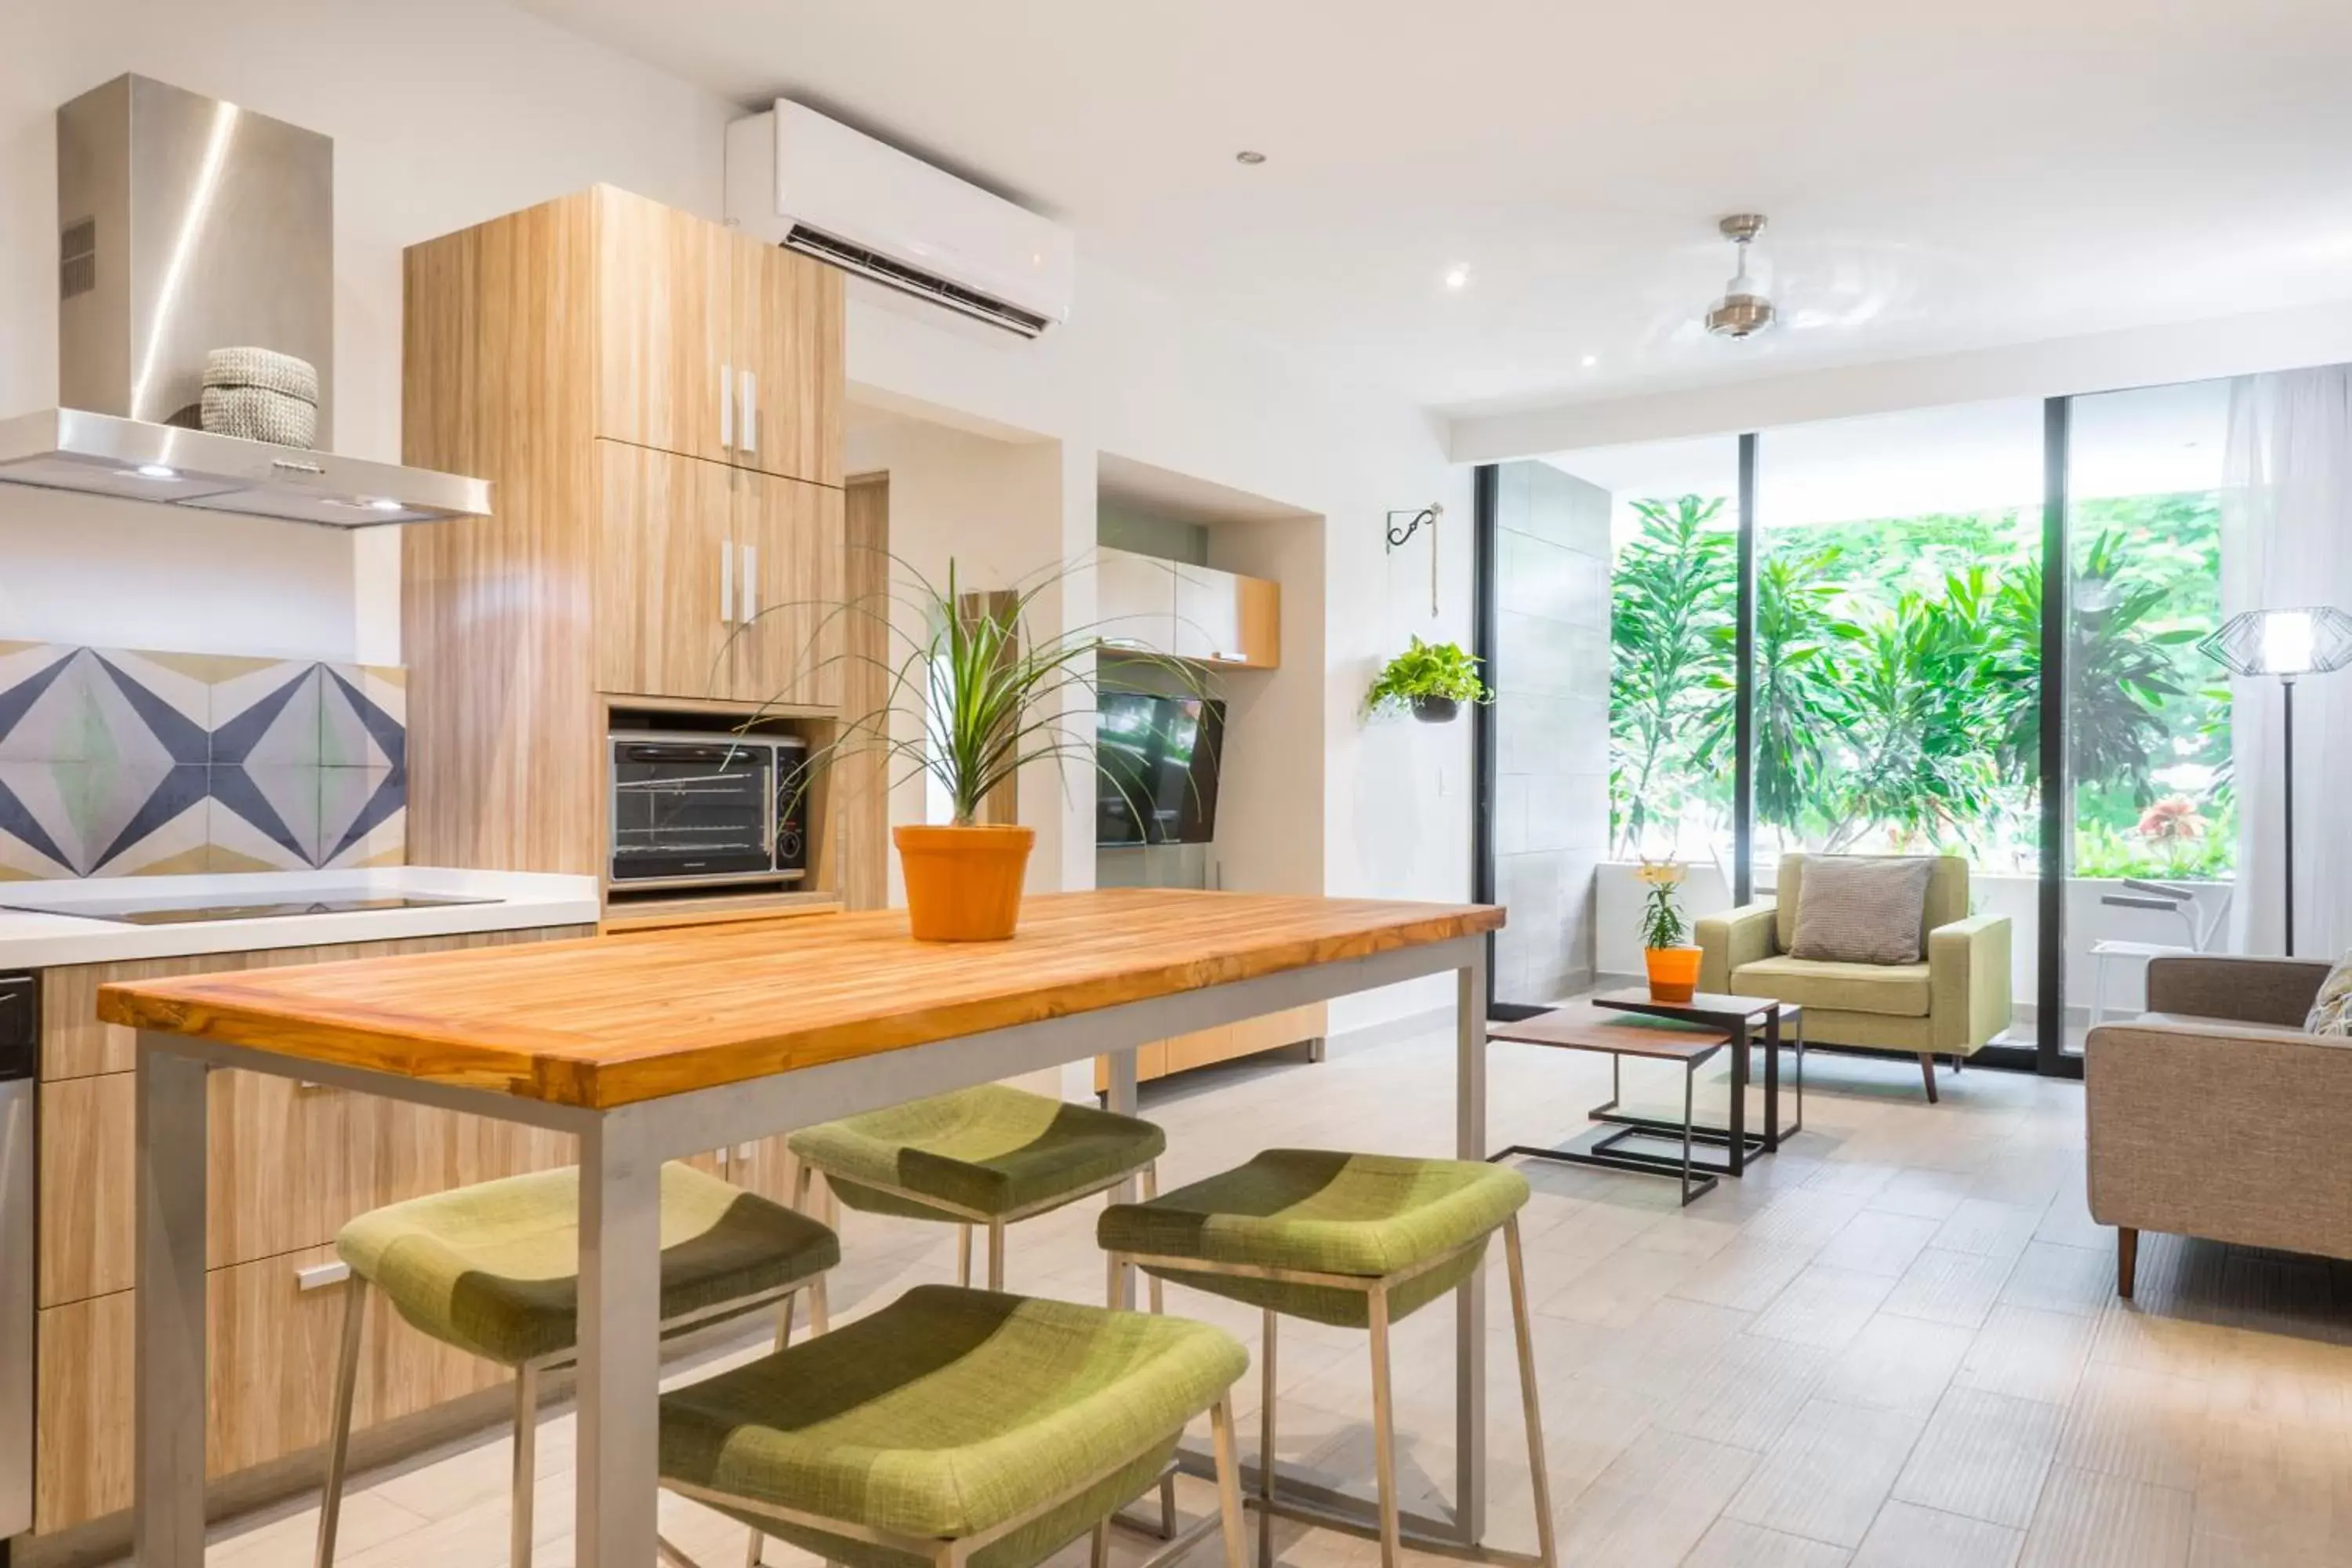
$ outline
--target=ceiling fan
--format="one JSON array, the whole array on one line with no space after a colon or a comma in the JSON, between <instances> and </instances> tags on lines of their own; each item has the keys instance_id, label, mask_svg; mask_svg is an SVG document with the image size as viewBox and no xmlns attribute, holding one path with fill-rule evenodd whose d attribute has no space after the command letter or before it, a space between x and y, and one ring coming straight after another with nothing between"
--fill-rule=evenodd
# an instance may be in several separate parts
<instances>
[{"instance_id":1,"label":"ceiling fan","mask_svg":"<svg viewBox=\"0 0 2352 1568\"><path fill-rule=\"evenodd\" d=\"M1704 319L1708 332L1737 340L1750 337L1769 328L1777 319L1774 305L1748 274L1748 247L1765 226L1766 218L1759 214L1735 214L1718 220L1718 231L1735 245L1738 260L1735 275L1726 284L1724 295L1710 307Z\"/></svg>"}]
</instances>

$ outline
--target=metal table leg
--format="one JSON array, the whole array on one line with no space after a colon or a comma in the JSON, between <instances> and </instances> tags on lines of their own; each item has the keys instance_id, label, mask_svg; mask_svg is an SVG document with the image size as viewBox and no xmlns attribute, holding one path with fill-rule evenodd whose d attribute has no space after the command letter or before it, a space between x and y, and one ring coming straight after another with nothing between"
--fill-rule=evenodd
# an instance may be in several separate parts
<instances>
[{"instance_id":1,"label":"metal table leg","mask_svg":"<svg viewBox=\"0 0 2352 1568\"><path fill-rule=\"evenodd\" d=\"M203 1568L205 1515L207 1067L168 1047L165 1037L142 1031L138 1051L135 1120L139 1289L134 1307L135 1464L134 1558L142 1568Z\"/></svg>"},{"instance_id":2,"label":"metal table leg","mask_svg":"<svg viewBox=\"0 0 2352 1568\"><path fill-rule=\"evenodd\" d=\"M1749 1080L1751 1037L1744 1020L1735 1030L1731 1060L1730 1099L1727 1120L1727 1173L1735 1178L1742 1176L1749 1150L1746 1126L1746 1092ZM1690 1120L1686 1113L1684 1124L1687 1127Z\"/></svg>"},{"instance_id":3,"label":"metal table leg","mask_svg":"<svg viewBox=\"0 0 2352 1568\"><path fill-rule=\"evenodd\" d=\"M625 1110L605 1114L581 1139L576 1561L580 1568L640 1568L656 1561L656 1448L659 1356L659 1160L648 1156L638 1121Z\"/></svg>"},{"instance_id":4,"label":"metal table leg","mask_svg":"<svg viewBox=\"0 0 2352 1568\"><path fill-rule=\"evenodd\" d=\"M1456 1291L1455 1370L1456 1437L1455 1514L1460 1540L1474 1547L1485 1538L1486 1519L1486 1272L1477 1268ZM1484 942L1475 945L1473 961L1457 971L1457 1048L1456 1135L1457 1159L1481 1162L1487 1156L1486 1004L1486 955Z\"/></svg>"}]
</instances>

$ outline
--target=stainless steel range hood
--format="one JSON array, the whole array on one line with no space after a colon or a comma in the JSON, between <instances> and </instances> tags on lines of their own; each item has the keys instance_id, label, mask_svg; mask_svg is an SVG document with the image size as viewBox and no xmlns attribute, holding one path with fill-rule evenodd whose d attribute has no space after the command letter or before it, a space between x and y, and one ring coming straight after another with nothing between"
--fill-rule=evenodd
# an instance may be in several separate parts
<instances>
[{"instance_id":1,"label":"stainless steel range hood","mask_svg":"<svg viewBox=\"0 0 2352 1568\"><path fill-rule=\"evenodd\" d=\"M332 144L330 138L146 78L124 75L68 103L58 112L60 408L0 422L0 481L348 528L488 514L488 481L207 433L196 426L204 359L212 348L258 346L303 358L316 367L320 391L317 443L332 444Z\"/></svg>"},{"instance_id":2,"label":"stainless steel range hood","mask_svg":"<svg viewBox=\"0 0 2352 1568\"><path fill-rule=\"evenodd\" d=\"M62 408L0 422L0 482L85 492L220 511L351 528L488 514L489 481L215 435L198 430Z\"/></svg>"}]
</instances>

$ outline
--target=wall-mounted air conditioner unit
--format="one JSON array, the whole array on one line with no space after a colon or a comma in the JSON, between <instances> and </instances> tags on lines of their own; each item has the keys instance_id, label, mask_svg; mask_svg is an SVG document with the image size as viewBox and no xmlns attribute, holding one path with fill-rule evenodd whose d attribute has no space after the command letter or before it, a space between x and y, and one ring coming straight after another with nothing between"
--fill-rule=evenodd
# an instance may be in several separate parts
<instances>
[{"instance_id":1,"label":"wall-mounted air conditioner unit","mask_svg":"<svg viewBox=\"0 0 2352 1568\"><path fill-rule=\"evenodd\" d=\"M1030 338L1067 319L1074 273L1074 240L1068 229L804 107L779 100L772 111L737 121L729 128L726 163L726 214L740 229L958 312Z\"/></svg>"}]
</instances>

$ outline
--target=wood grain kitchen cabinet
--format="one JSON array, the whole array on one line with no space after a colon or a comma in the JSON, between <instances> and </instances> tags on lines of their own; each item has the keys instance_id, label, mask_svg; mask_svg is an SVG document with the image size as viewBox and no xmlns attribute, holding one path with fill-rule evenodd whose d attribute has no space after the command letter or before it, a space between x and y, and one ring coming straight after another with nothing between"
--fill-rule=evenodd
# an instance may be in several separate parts
<instances>
[{"instance_id":1,"label":"wood grain kitchen cabinet","mask_svg":"<svg viewBox=\"0 0 2352 1568\"><path fill-rule=\"evenodd\" d=\"M589 194L595 236L593 332L596 394L595 436L680 455L835 487L840 486L844 377L844 292L840 272L816 261L618 189L600 186Z\"/></svg>"},{"instance_id":2,"label":"wood grain kitchen cabinet","mask_svg":"<svg viewBox=\"0 0 2352 1568\"><path fill-rule=\"evenodd\" d=\"M594 232L594 311L574 326L593 333L596 402L594 434L637 446L724 463L733 457L737 387L732 363L738 343L733 293L739 237L709 221L609 187L593 192ZM562 266L562 258L550 258L550 268Z\"/></svg>"},{"instance_id":3,"label":"wood grain kitchen cabinet","mask_svg":"<svg viewBox=\"0 0 2352 1568\"><path fill-rule=\"evenodd\" d=\"M743 468L833 487L841 486L845 384L845 300L841 274L820 261L742 235L730 233L732 305L730 361L738 379L738 426L730 460Z\"/></svg>"},{"instance_id":4,"label":"wood grain kitchen cabinet","mask_svg":"<svg viewBox=\"0 0 2352 1568\"><path fill-rule=\"evenodd\" d=\"M47 1080L129 1071L136 1066L136 1030L101 1022L96 1013L98 988L106 983L145 981L226 972L245 967L259 955L231 952L48 968L41 972L41 1077Z\"/></svg>"},{"instance_id":5,"label":"wood grain kitchen cabinet","mask_svg":"<svg viewBox=\"0 0 2352 1568\"><path fill-rule=\"evenodd\" d=\"M336 1262L332 1247L320 1247L207 1272L207 1474L224 1476L313 1447L325 1440L331 1408L328 1397L349 1287L337 1283L304 1289L303 1270ZM41 1310L37 1322L36 1534L48 1534L127 1508L132 1500L134 1289ZM504 1382L503 1368L439 1343L409 1327L377 1299L368 1316L355 1394L355 1430L422 1410Z\"/></svg>"},{"instance_id":6,"label":"wood grain kitchen cabinet","mask_svg":"<svg viewBox=\"0 0 2352 1568\"><path fill-rule=\"evenodd\" d=\"M842 490L764 475L740 472L733 479L732 529L740 582L751 585L740 608L741 630L731 671L732 694L738 700L839 709L846 675L840 660L827 654L841 643L845 617L836 611L845 596L844 496Z\"/></svg>"},{"instance_id":7,"label":"wood grain kitchen cabinet","mask_svg":"<svg viewBox=\"0 0 2352 1568\"><path fill-rule=\"evenodd\" d=\"M597 685L606 692L727 700L735 696L732 670L739 565L733 534L734 494L740 477L726 466L607 440L595 442L598 471Z\"/></svg>"},{"instance_id":8,"label":"wood grain kitchen cabinet","mask_svg":"<svg viewBox=\"0 0 2352 1568\"><path fill-rule=\"evenodd\" d=\"M839 602L843 590L843 276L834 268L602 185L410 247L405 253L404 461L489 479L494 514L403 531L403 639L410 671L409 849L421 861L490 868L598 875L608 868L606 713L614 706L739 715L783 693L784 719L820 724L843 702L844 617L825 621L810 602ZM840 891L836 822L812 822L831 881L806 880L782 900ZM861 886L881 884L882 841L861 838Z\"/></svg>"}]
</instances>

